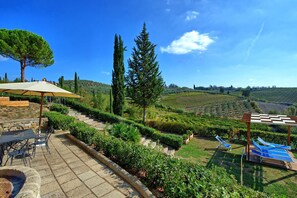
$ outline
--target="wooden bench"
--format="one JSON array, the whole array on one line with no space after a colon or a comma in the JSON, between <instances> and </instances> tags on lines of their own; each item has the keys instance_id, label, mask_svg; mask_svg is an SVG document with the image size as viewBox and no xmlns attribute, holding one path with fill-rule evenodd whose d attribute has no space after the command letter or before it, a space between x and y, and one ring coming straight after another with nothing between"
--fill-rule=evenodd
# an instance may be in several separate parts
<instances>
[{"instance_id":1,"label":"wooden bench","mask_svg":"<svg viewBox=\"0 0 297 198\"><path fill-rule=\"evenodd\" d=\"M27 100L25 101L0 101L0 106L4 106L19 107L28 107L29 105L29 101Z\"/></svg>"},{"instance_id":2,"label":"wooden bench","mask_svg":"<svg viewBox=\"0 0 297 198\"><path fill-rule=\"evenodd\" d=\"M0 97L0 101L10 101L10 98L8 97Z\"/></svg>"}]
</instances>

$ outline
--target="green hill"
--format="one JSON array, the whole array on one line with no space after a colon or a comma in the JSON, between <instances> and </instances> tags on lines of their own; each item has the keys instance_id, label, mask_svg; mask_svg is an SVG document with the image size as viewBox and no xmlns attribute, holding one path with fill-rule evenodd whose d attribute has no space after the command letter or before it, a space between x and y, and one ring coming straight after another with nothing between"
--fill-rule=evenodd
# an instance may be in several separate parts
<instances>
[{"instance_id":1,"label":"green hill","mask_svg":"<svg viewBox=\"0 0 297 198\"><path fill-rule=\"evenodd\" d=\"M268 88L266 89L260 90L256 90L251 92L251 98L270 102L283 103L288 103L290 104L297 103L297 88Z\"/></svg>"},{"instance_id":2,"label":"green hill","mask_svg":"<svg viewBox=\"0 0 297 198\"><path fill-rule=\"evenodd\" d=\"M195 112L196 114L207 115L211 115L223 117L241 118L244 112L254 112L254 110L249 102L243 100L238 97L222 94L213 94L202 92L189 92L187 93L180 93L164 95L162 96L161 103L163 105L172 107L185 109L187 111Z\"/></svg>"},{"instance_id":3,"label":"green hill","mask_svg":"<svg viewBox=\"0 0 297 198\"><path fill-rule=\"evenodd\" d=\"M79 87L83 88L86 91L91 94L92 94L93 91L98 92L100 92L104 94L109 94L111 87L112 86L103 83L91 81L92 80L79 80ZM64 84L68 87L73 90L74 88L74 81L72 80L65 80Z\"/></svg>"}]
</instances>

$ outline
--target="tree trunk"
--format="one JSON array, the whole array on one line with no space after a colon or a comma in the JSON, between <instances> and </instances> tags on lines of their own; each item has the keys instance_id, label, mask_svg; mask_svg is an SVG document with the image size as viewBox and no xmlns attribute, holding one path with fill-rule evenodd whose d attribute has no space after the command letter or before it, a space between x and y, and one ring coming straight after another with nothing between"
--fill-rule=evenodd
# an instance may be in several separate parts
<instances>
[{"instance_id":1,"label":"tree trunk","mask_svg":"<svg viewBox=\"0 0 297 198\"><path fill-rule=\"evenodd\" d=\"M22 61L20 62L21 66L21 82L25 82L25 76L24 71L25 73L26 62L24 61L23 63Z\"/></svg>"},{"instance_id":2,"label":"tree trunk","mask_svg":"<svg viewBox=\"0 0 297 198\"><path fill-rule=\"evenodd\" d=\"M143 107L143 123L145 126L146 122L145 124L146 118L146 107Z\"/></svg>"}]
</instances>

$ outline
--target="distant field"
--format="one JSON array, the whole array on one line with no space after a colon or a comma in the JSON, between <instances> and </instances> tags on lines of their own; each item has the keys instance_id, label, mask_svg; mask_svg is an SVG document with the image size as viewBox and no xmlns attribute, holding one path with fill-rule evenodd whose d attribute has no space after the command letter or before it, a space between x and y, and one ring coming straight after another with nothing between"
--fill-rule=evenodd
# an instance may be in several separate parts
<instances>
[{"instance_id":1,"label":"distant field","mask_svg":"<svg viewBox=\"0 0 297 198\"><path fill-rule=\"evenodd\" d=\"M282 114L286 114L286 110L289 106L290 105L282 104L275 103L263 102L257 102L257 103L259 107L262 111L264 113L269 113L271 111L275 111Z\"/></svg>"},{"instance_id":2,"label":"distant field","mask_svg":"<svg viewBox=\"0 0 297 198\"><path fill-rule=\"evenodd\" d=\"M288 103L290 104L297 103L297 88L267 88L265 89L252 91L251 94L251 99L263 100L263 101L279 103ZM232 95L237 96L241 96L242 94L241 92L237 91L235 92L231 92Z\"/></svg>"},{"instance_id":3,"label":"distant field","mask_svg":"<svg viewBox=\"0 0 297 198\"><path fill-rule=\"evenodd\" d=\"M269 88L271 89L267 89L258 91L254 91L251 93L251 97L257 99L263 100L271 102L286 103L290 103L292 104L297 102L297 88Z\"/></svg>"},{"instance_id":4,"label":"distant field","mask_svg":"<svg viewBox=\"0 0 297 198\"><path fill-rule=\"evenodd\" d=\"M196 112L196 114L207 115L212 115L221 117L225 117L240 118L244 112L254 112L254 111L249 102L238 99L238 97L226 95L218 94L212 94L201 92L192 92L188 93L182 93L172 94L166 95L162 97L161 104L172 107L184 109L188 111Z\"/></svg>"}]
</instances>

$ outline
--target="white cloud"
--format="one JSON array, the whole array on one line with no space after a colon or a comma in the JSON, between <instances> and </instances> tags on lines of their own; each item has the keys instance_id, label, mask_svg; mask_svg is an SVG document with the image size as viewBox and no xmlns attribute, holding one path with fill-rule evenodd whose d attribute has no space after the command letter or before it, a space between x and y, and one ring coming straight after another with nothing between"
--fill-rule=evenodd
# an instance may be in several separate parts
<instances>
[{"instance_id":1,"label":"white cloud","mask_svg":"<svg viewBox=\"0 0 297 198\"><path fill-rule=\"evenodd\" d=\"M107 75L110 75L110 72L102 71L101 74L109 76Z\"/></svg>"},{"instance_id":2,"label":"white cloud","mask_svg":"<svg viewBox=\"0 0 297 198\"><path fill-rule=\"evenodd\" d=\"M7 61L9 59L0 55L0 61Z\"/></svg>"},{"instance_id":3,"label":"white cloud","mask_svg":"<svg viewBox=\"0 0 297 198\"><path fill-rule=\"evenodd\" d=\"M161 47L161 51L162 53L165 52L175 54L186 54L195 51L205 51L210 44L214 42L214 40L207 35L209 34L201 34L197 31L193 30L194 31L184 33L179 39L172 41L170 45L166 47Z\"/></svg>"},{"instance_id":4,"label":"white cloud","mask_svg":"<svg viewBox=\"0 0 297 198\"><path fill-rule=\"evenodd\" d=\"M195 11L187 11L186 14L185 20L188 21L190 21L196 19L199 14L199 12Z\"/></svg>"}]
</instances>

